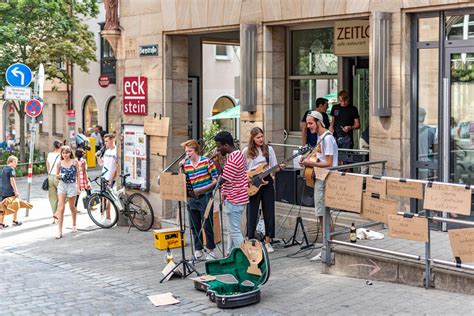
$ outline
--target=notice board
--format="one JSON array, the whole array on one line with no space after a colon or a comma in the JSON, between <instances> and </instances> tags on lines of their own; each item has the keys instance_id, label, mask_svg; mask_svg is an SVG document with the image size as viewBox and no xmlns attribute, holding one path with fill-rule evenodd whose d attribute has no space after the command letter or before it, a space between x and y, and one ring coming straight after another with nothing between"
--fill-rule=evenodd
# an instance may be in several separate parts
<instances>
[{"instance_id":1,"label":"notice board","mask_svg":"<svg viewBox=\"0 0 474 316\"><path fill-rule=\"evenodd\" d=\"M149 144L147 137L145 134L143 125L122 125L123 132L122 143L122 174L131 174L127 178L125 184L126 187L140 189L147 192L149 189Z\"/></svg>"}]
</instances>

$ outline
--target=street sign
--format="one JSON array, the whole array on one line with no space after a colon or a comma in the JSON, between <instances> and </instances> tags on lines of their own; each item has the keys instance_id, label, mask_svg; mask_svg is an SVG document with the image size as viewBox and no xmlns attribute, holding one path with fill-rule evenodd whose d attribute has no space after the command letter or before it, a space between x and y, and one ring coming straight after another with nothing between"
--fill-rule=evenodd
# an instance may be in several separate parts
<instances>
[{"instance_id":1,"label":"street sign","mask_svg":"<svg viewBox=\"0 0 474 316\"><path fill-rule=\"evenodd\" d=\"M75 110L67 110L66 112L67 116L72 117L76 116L75 115Z\"/></svg>"},{"instance_id":2,"label":"street sign","mask_svg":"<svg viewBox=\"0 0 474 316\"><path fill-rule=\"evenodd\" d=\"M106 75L101 75L98 80L99 86L103 87L104 88L108 87L110 83L110 78Z\"/></svg>"},{"instance_id":3,"label":"street sign","mask_svg":"<svg viewBox=\"0 0 474 316\"><path fill-rule=\"evenodd\" d=\"M40 115L42 111L42 107L40 101L36 99L31 99L25 106L25 111L27 115L33 118L34 118Z\"/></svg>"},{"instance_id":4,"label":"street sign","mask_svg":"<svg viewBox=\"0 0 474 316\"><path fill-rule=\"evenodd\" d=\"M4 99L6 100L10 100L29 101L31 98L31 88L27 87L27 88L22 87L6 86L5 87L5 94Z\"/></svg>"},{"instance_id":5,"label":"street sign","mask_svg":"<svg viewBox=\"0 0 474 316\"><path fill-rule=\"evenodd\" d=\"M6 81L12 86L22 87L26 87L31 83L32 77L32 73L29 67L21 63L17 63L10 65L7 70L5 75L6 77Z\"/></svg>"}]
</instances>

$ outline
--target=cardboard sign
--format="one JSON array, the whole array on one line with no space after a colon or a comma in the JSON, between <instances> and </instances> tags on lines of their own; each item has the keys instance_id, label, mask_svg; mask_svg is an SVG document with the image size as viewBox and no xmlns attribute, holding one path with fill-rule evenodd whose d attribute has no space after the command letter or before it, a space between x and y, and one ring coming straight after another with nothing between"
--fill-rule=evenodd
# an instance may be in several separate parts
<instances>
[{"instance_id":1,"label":"cardboard sign","mask_svg":"<svg viewBox=\"0 0 474 316\"><path fill-rule=\"evenodd\" d=\"M394 238L425 242L429 241L428 240L428 220L425 218L416 217L410 218L406 218L402 216L398 215L388 215L388 228L389 226L388 236Z\"/></svg>"},{"instance_id":2,"label":"cardboard sign","mask_svg":"<svg viewBox=\"0 0 474 316\"><path fill-rule=\"evenodd\" d=\"M174 175L174 174L167 172L163 172L160 177L160 196L162 200L185 201L187 200L186 179L184 174L178 174Z\"/></svg>"},{"instance_id":3,"label":"cardboard sign","mask_svg":"<svg viewBox=\"0 0 474 316\"><path fill-rule=\"evenodd\" d=\"M169 132L169 121L170 121L169 117L158 117L148 116L144 118L144 130L145 134L152 136L162 136L167 137Z\"/></svg>"},{"instance_id":4,"label":"cardboard sign","mask_svg":"<svg viewBox=\"0 0 474 316\"><path fill-rule=\"evenodd\" d=\"M465 186L461 185L441 183L432 183L430 188L427 184L425 191L424 208L429 210L444 211L465 215L470 215L471 211L471 191L470 187L466 188Z\"/></svg>"},{"instance_id":5,"label":"cardboard sign","mask_svg":"<svg viewBox=\"0 0 474 316\"><path fill-rule=\"evenodd\" d=\"M362 208L361 216L375 221L382 222L388 225L388 215L396 215L400 208L399 202L394 200L383 198L375 198L371 196L371 193L363 193Z\"/></svg>"},{"instance_id":6,"label":"cardboard sign","mask_svg":"<svg viewBox=\"0 0 474 316\"><path fill-rule=\"evenodd\" d=\"M315 178L321 181L325 181L327 177L330 172L330 170L322 168L316 167L314 167Z\"/></svg>"},{"instance_id":7,"label":"cardboard sign","mask_svg":"<svg viewBox=\"0 0 474 316\"><path fill-rule=\"evenodd\" d=\"M347 211L359 213L361 212L363 178L361 177L350 175L346 175L336 172L331 172L325 182L325 206Z\"/></svg>"},{"instance_id":8,"label":"cardboard sign","mask_svg":"<svg viewBox=\"0 0 474 316\"><path fill-rule=\"evenodd\" d=\"M449 230L448 233L452 251L454 258L459 257L462 263L469 262L471 263L474 262L474 228L468 228L464 229L457 229Z\"/></svg>"},{"instance_id":9,"label":"cardboard sign","mask_svg":"<svg viewBox=\"0 0 474 316\"><path fill-rule=\"evenodd\" d=\"M153 154L161 156L166 156L167 152L167 137L157 136L150 136L150 153Z\"/></svg>"},{"instance_id":10,"label":"cardboard sign","mask_svg":"<svg viewBox=\"0 0 474 316\"><path fill-rule=\"evenodd\" d=\"M423 184L416 182L405 182L394 180L386 180L386 194L389 195L407 197L419 199L423 199Z\"/></svg>"},{"instance_id":11,"label":"cardboard sign","mask_svg":"<svg viewBox=\"0 0 474 316\"><path fill-rule=\"evenodd\" d=\"M371 177L367 177L366 180L366 192L369 193L374 193L379 194L380 198L384 198L386 196L387 188L387 183L386 179L378 179Z\"/></svg>"},{"instance_id":12,"label":"cardboard sign","mask_svg":"<svg viewBox=\"0 0 474 316\"><path fill-rule=\"evenodd\" d=\"M168 293L154 295L148 296L148 299L152 302L155 307L171 305L179 303L180 301L175 298L172 293L168 292Z\"/></svg>"}]
</instances>

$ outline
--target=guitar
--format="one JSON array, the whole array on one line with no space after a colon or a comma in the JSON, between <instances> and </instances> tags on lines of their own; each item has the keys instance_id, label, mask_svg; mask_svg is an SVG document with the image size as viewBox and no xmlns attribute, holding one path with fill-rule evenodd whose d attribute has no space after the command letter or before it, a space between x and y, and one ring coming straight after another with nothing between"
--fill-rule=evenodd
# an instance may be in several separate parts
<instances>
[{"instance_id":1,"label":"guitar","mask_svg":"<svg viewBox=\"0 0 474 316\"><path fill-rule=\"evenodd\" d=\"M313 149L308 146L306 146L299 149L297 153L278 164L277 165L266 170L267 164L265 163L259 165L254 169L248 171L247 174L250 178L248 186L248 192L249 196L253 196L258 193L261 187L269 183L263 179L279 168L281 164L285 164L292 160L296 157L304 154Z\"/></svg>"},{"instance_id":2,"label":"guitar","mask_svg":"<svg viewBox=\"0 0 474 316\"><path fill-rule=\"evenodd\" d=\"M304 171L305 185L309 187L314 188L315 182L315 177L314 168L312 167L305 167ZM314 162L318 162L318 158L315 156L311 156L310 158L309 156L309 161Z\"/></svg>"}]
</instances>

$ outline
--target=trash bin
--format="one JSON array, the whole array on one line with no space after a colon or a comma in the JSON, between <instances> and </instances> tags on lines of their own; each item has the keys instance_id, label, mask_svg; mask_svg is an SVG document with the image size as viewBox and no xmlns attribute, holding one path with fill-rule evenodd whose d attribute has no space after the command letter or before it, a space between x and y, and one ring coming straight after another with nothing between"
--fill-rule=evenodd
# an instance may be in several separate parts
<instances>
[{"instance_id":1,"label":"trash bin","mask_svg":"<svg viewBox=\"0 0 474 316\"><path fill-rule=\"evenodd\" d=\"M86 153L86 158L87 166L88 168L92 168L96 167L96 161L95 152L96 154L95 145L95 140L93 137L89 137L88 139L90 146L90 150L88 150L84 153Z\"/></svg>"}]
</instances>

